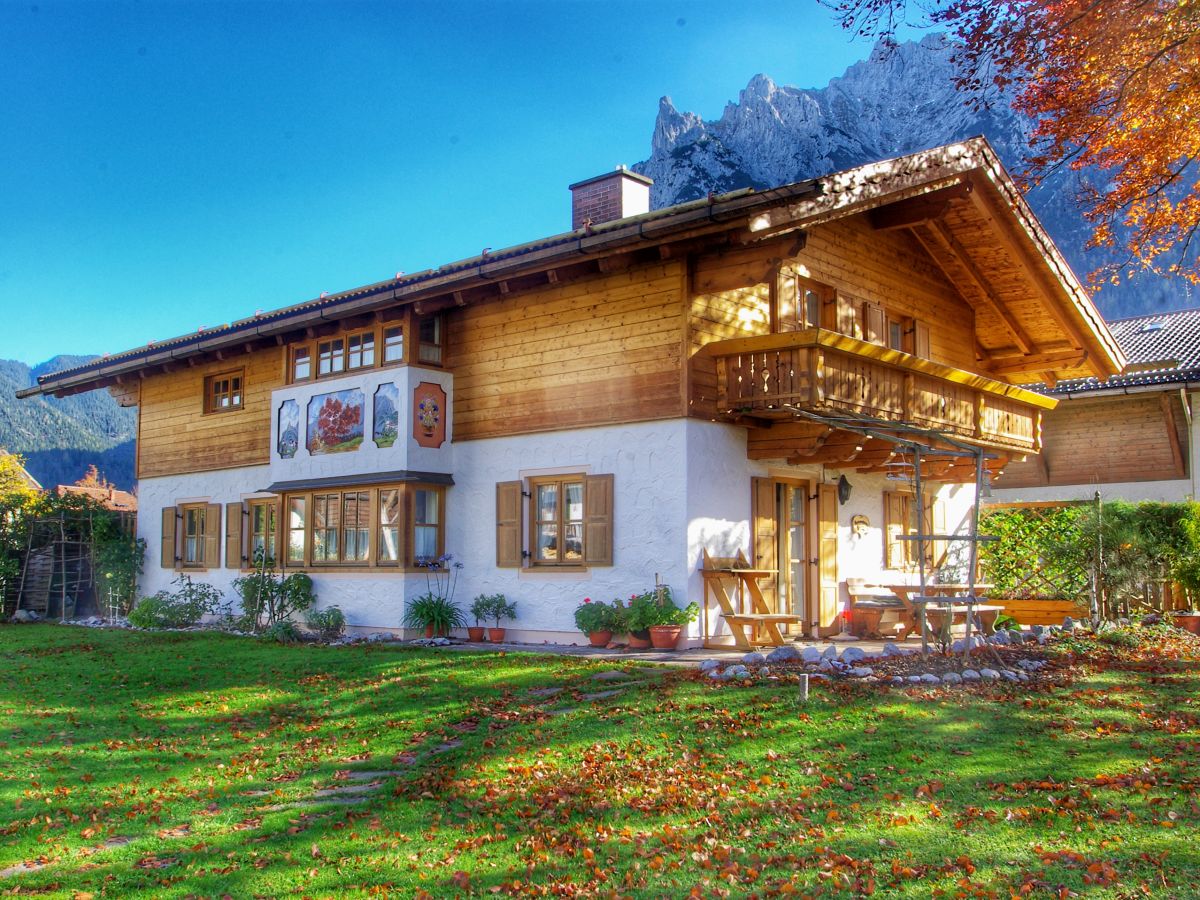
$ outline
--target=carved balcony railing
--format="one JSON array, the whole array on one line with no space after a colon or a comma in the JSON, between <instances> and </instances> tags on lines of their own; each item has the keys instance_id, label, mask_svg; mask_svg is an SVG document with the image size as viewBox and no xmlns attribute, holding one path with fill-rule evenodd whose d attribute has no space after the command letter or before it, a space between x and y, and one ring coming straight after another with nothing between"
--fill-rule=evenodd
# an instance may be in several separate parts
<instances>
[{"instance_id":1,"label":"carved balcony railing","mask_svg":"<svg viewBox=\"0 0 1200 900\"><path fill-rule=\"evenodd\" d=\"M795 417L795 410L834 415L850 413L884 422L913 425L987 445L1023 452L1040 451L1040 410L1053 407L1055 401L1003 382L827 331L811 330L711 342L697 358L694 372L701 391L706 382L715 388L715 414L721 418L786 419Z\"/></svg>"}]
</instances>

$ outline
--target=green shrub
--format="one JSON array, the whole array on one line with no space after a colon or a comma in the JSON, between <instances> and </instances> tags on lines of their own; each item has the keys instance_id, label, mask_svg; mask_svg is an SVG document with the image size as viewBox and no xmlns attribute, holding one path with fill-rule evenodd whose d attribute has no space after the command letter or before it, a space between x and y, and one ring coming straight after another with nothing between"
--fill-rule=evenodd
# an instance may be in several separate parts
<instances>
[{"instance_id":1,"label":"green shrub","mask_svg":"<svg viewBox=\"0 0 1200 900\"><path fill-rule=\"evenodd\" d=\"M309 628L324 640L334 640L340 637L344 633L346 624L345 616L338 606L333 606L325 609L309 611L306 617L306 622Z\"/></svg>"},{"instance_id":2,"label":"green shrub","mask_svg":"<svg viewBox=\"0 0 1200 900\"><path fill-rule=\"evenodd\" d=\"M140 600L129 613L130 624L140 628L174 628L195 625L207 614L218 614L222 608L222 594L217 588L206 583L194 583L189 575L183 574L172 583L180 586L176 592L163 590Z\"/></svg>"},{"instance_id":3,"label":"green shrub","mask_svg":"<svg viewBox=\"0 0 1200 900\"><path fill-rule=\"evenodd\" d=\"M233 585L240 597L243 611L243 622L249 630L259 632L279 622L286 621L295 613L304 612L315 604L316 596L311 577L300 571L282 578L277 576L271 559L262 557L261 553L256 556L256 571L251 575L235 579Z\"/></svg>"},{"instance_id":4,"label":"green shrub","mask_svg":"<svg viewBox=\"0 0 1200 900\"><path fill-rule=\"evenodd\" d=\"M299 643L304 639L295 625L289 621L279 621L270 625L262 634L262 639L268 641L284 644L294 644Z\"/></svg>"}]
</instances>

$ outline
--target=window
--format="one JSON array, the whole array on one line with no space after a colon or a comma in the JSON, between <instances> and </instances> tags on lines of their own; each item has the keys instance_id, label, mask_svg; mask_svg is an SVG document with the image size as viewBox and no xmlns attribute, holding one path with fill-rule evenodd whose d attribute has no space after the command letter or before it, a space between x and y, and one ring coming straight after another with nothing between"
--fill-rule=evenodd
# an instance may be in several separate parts
<instances>
[{"instance_id":1,"label":"window","mask_svg":"<svg viewBox=\"0 0 1200 900\"><path fill-rule=\"evenodd\" d=\"M533 565L581 565L583 558L583 481L581 475L578 480L532 481L533 499L533 512L532 531L534 548Z\"/></svg>"},{"instance_id":2,"label":"window","mask_svg":"<svg viewBox=\"0 0 1200 900\"><path fill-rule=\"evenodd\" d=\"M890 349L907 352L906 347L904 322L889 318L888 323L888 338L887 345Z\"/></svg>"},{"instance_id":3,"label":"window","mask_svg":"<svg viewBox=\"0 0 1200 900\"><path fill-rule=\"evenodd\" d=\"M303 382L314 378L335 377L352 371L402 364L407 361L405 345L406 321L420 322L417 326L419 361L439 365L443 357L443 340L442 319L441 315L430 315L418 321L409 314L406 320L370 326L359 325L342 333L329 334L289 345L289 383Z\"/></svg>"},{"instance_id":4,"label":"window","mask_svg":"<svg viewBox=\"0 0 1200 900\"><path fill-rule=\"evenodd\" d=\"M310 351L308 347L299 347L292 350L292 368L291 373L292 381L296 382L308 380L312 376Z\"/></svg>"},{"instance_id":5,"label":"window","mask_svg":"<svg viewBox=\"0 0 1200 900\"><path fill-rule=\"evenodd\" d=\"M419 362L430 363L440 365L442 361L442 320L440 315L433 315L420 319L418 327L418 337L419 343L418 356Z\"/></svg>"},{"instance_id":6,"label":"window","mask_svg":"<svg viewBox=\"0 0 1200 900\"><path fill-rule=\"evenodd\" d=\"M317 344L318 376L325 376L337 374L344 371L346 362L345 355L345 341L341 338L320 342Z\"/></svg>"},{"instance_id":7,"label":"window","mask_svg":"<svg viewBox=\"0 0 1200 900\"><path fill-rule=\"evenodd\" d=\"M526 566L547 571L565 567L611 566L613 558L613 476L576 474L538 477L523 481L497 483L496 508L497 566L513 568Z\"/></svg>"},{"instance_id":8,"label":"window","mask_svg":"<svg viewBox=\"0 0 1200 900\"><path fill-rule=\"evenodd\" d=\"M249 542L247 560L253 566L260 558L273 562L277 561L276 534L276 500L270 499L249 502Z\"/></svg>"},{"instance_id":9,"label":"window","mask_svg":"<svg viewBox=\"0 0 1200 900\"><path fill-rule=\"evenodd\" d=\"M383 364L398 363L403 360L404 332L402 326L386 327L383 331Z\"/></svg>"},{"instance_id":10,"label":"window","mask_svg":"<svg viewBox=\"0 0 1200 900\"><path fill-rule=\"evenodd\" d=\"M375 332L365 332L348 337L347 364L347 369L351 370L375 366Z\"/></svg>"},{"instance_id":11,"label":"window","mask_svg":"<svg viewBox=\"0 0 1200 900\"><path fill-rule=\"evenodd\" d=\"M834 289L800 276L785 268L780 273L775 286L775 305L777 330L783 332L822 327L823 311L826 303L833 303Z\"/></svg>"},{"instance_id":12,"label":"window","mask_svg":"<svg viewBox=\"0 0 1200 900\"><path fill-rule=\"evenodd\" d=\"M314 567L335 566L369 567L386 566L412 568L421 558L440 556L444 543L444 487L437 485L401 485L393 486L322 491L287 495L287 565L292 568L310 565Z\"/></svg>"},{"instance_id":13,"label":"window","mask_svg":"<svg viewBox=\"0 0 1200 900\"><path fill-rule=\"evenodd\" d=\"M189 503L162 508L161 562L162 568L179 569L199 569L220 566L221 508L219 504Z\"/></svg>"},{"instance_id":14,"label":"window","mask_svg":"<svg viewBox=\"0 0 1200 900\"><path fill-rule=\"evenodd\" d=\"M230 372L208 376L205 380L205 413L213 413L243 409L243 377L241 372L234 373Z\"/></svg>"}]
</instances>

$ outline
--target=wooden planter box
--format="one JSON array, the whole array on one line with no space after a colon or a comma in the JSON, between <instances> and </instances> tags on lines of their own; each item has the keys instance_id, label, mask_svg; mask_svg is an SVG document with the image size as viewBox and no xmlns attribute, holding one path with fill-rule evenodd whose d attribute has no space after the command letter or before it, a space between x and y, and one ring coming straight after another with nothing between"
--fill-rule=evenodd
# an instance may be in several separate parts
<instances>
[{"instance_id":1,"label":"wooden planter box","mask_svg":"<svg viewBox=\"0 0 1200 900\"><path fill-rule=\"evenodd\" d=\"M1003 606L1003 614L1016 620L1022 625L1060 625L1068 615L1076 619L1089 617L1089 608L1087 603L1064 599L1033 599L1005 598L989 595L985 601L989 604Z\"/></svg>"}]
</instances>

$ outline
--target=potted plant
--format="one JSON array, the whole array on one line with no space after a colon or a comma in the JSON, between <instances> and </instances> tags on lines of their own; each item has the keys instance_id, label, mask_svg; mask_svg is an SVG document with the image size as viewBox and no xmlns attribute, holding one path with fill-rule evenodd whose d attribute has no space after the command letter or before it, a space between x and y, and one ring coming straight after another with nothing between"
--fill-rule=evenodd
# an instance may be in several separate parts
<instances>
[{"instance_id":1,"label":"potted plant","mask_svg":"<svg viewBox=\"0 0 1200 900\"><path fill-rule=\"evenodd\" d=\"M496 594L491 597L492 602L489 615L495 620L495 627L488 627L488 640L493 643L500 643L504 641L506 629L500 625L503 619L513 620L516 616L515 602L508 602L503 594Z\"/></svg>"},{"instance_id":2,"label":"potted plant","mask_svg":"<svg viewBox=\"0 0 1200 900\"><path fill-rule=\"evenodd\" d=\"M685 625L697 619L699 615L699 606L693 602L682 608L677 607L672 600L670 588L664 585L654 591L655 602L649 606L646 616L649 621L649 629L651 644L654 649L674 649Z\"/></svg>"},{"instance_id":3,"label":"potted plant","mask_svg":"<svg viewBox=\"0 0 1200 900\"><path fill-rule=\"evenodd\" d=\"M593 602L590 598L586 598L576 609L574 615L576 625L579 630L587 635L592 646L603 647L611 641L613 633L625 627L625 609L616 600L612 603Z\"/></svg>"},{"instance_id":4,"label":"potted plant","mask_svg":"<svg viewBox=\"0 0 1200 900\"><path fill-rule=\"evenodd\" d=\"M627 614L628 644L631 649L647 649L652 648L649 629L655 622L657 611L657 605L654 592L650 591L642 594L631 595Z\"/></svg>"},{"instance_id":5,"label":"potted plant","mask_svg":"<svg viewBox=\"0 0 1200 900\"><path fill-rule=\"evenodd\" d=\"M405 612L403 622L406 628L424 629L425 637L446 637L453 628L463 628L466 623L461 609L446 597L436 595L431 592L427 592L409 603Z\"/></svg>"},{"instance_id":6,"label":"potted plant","mask_svg":"<svg viewBox=\"0 0 1200 900\"><path fill-rule=\"evenodd\" d=\"M494 597L503 595L490 595L480 594L475 597L469 609L476 625L468 627L468 639L472 642L483 642L485 629L483 625L484 621L492 617Z\"/></svg>"}]
</instances>

